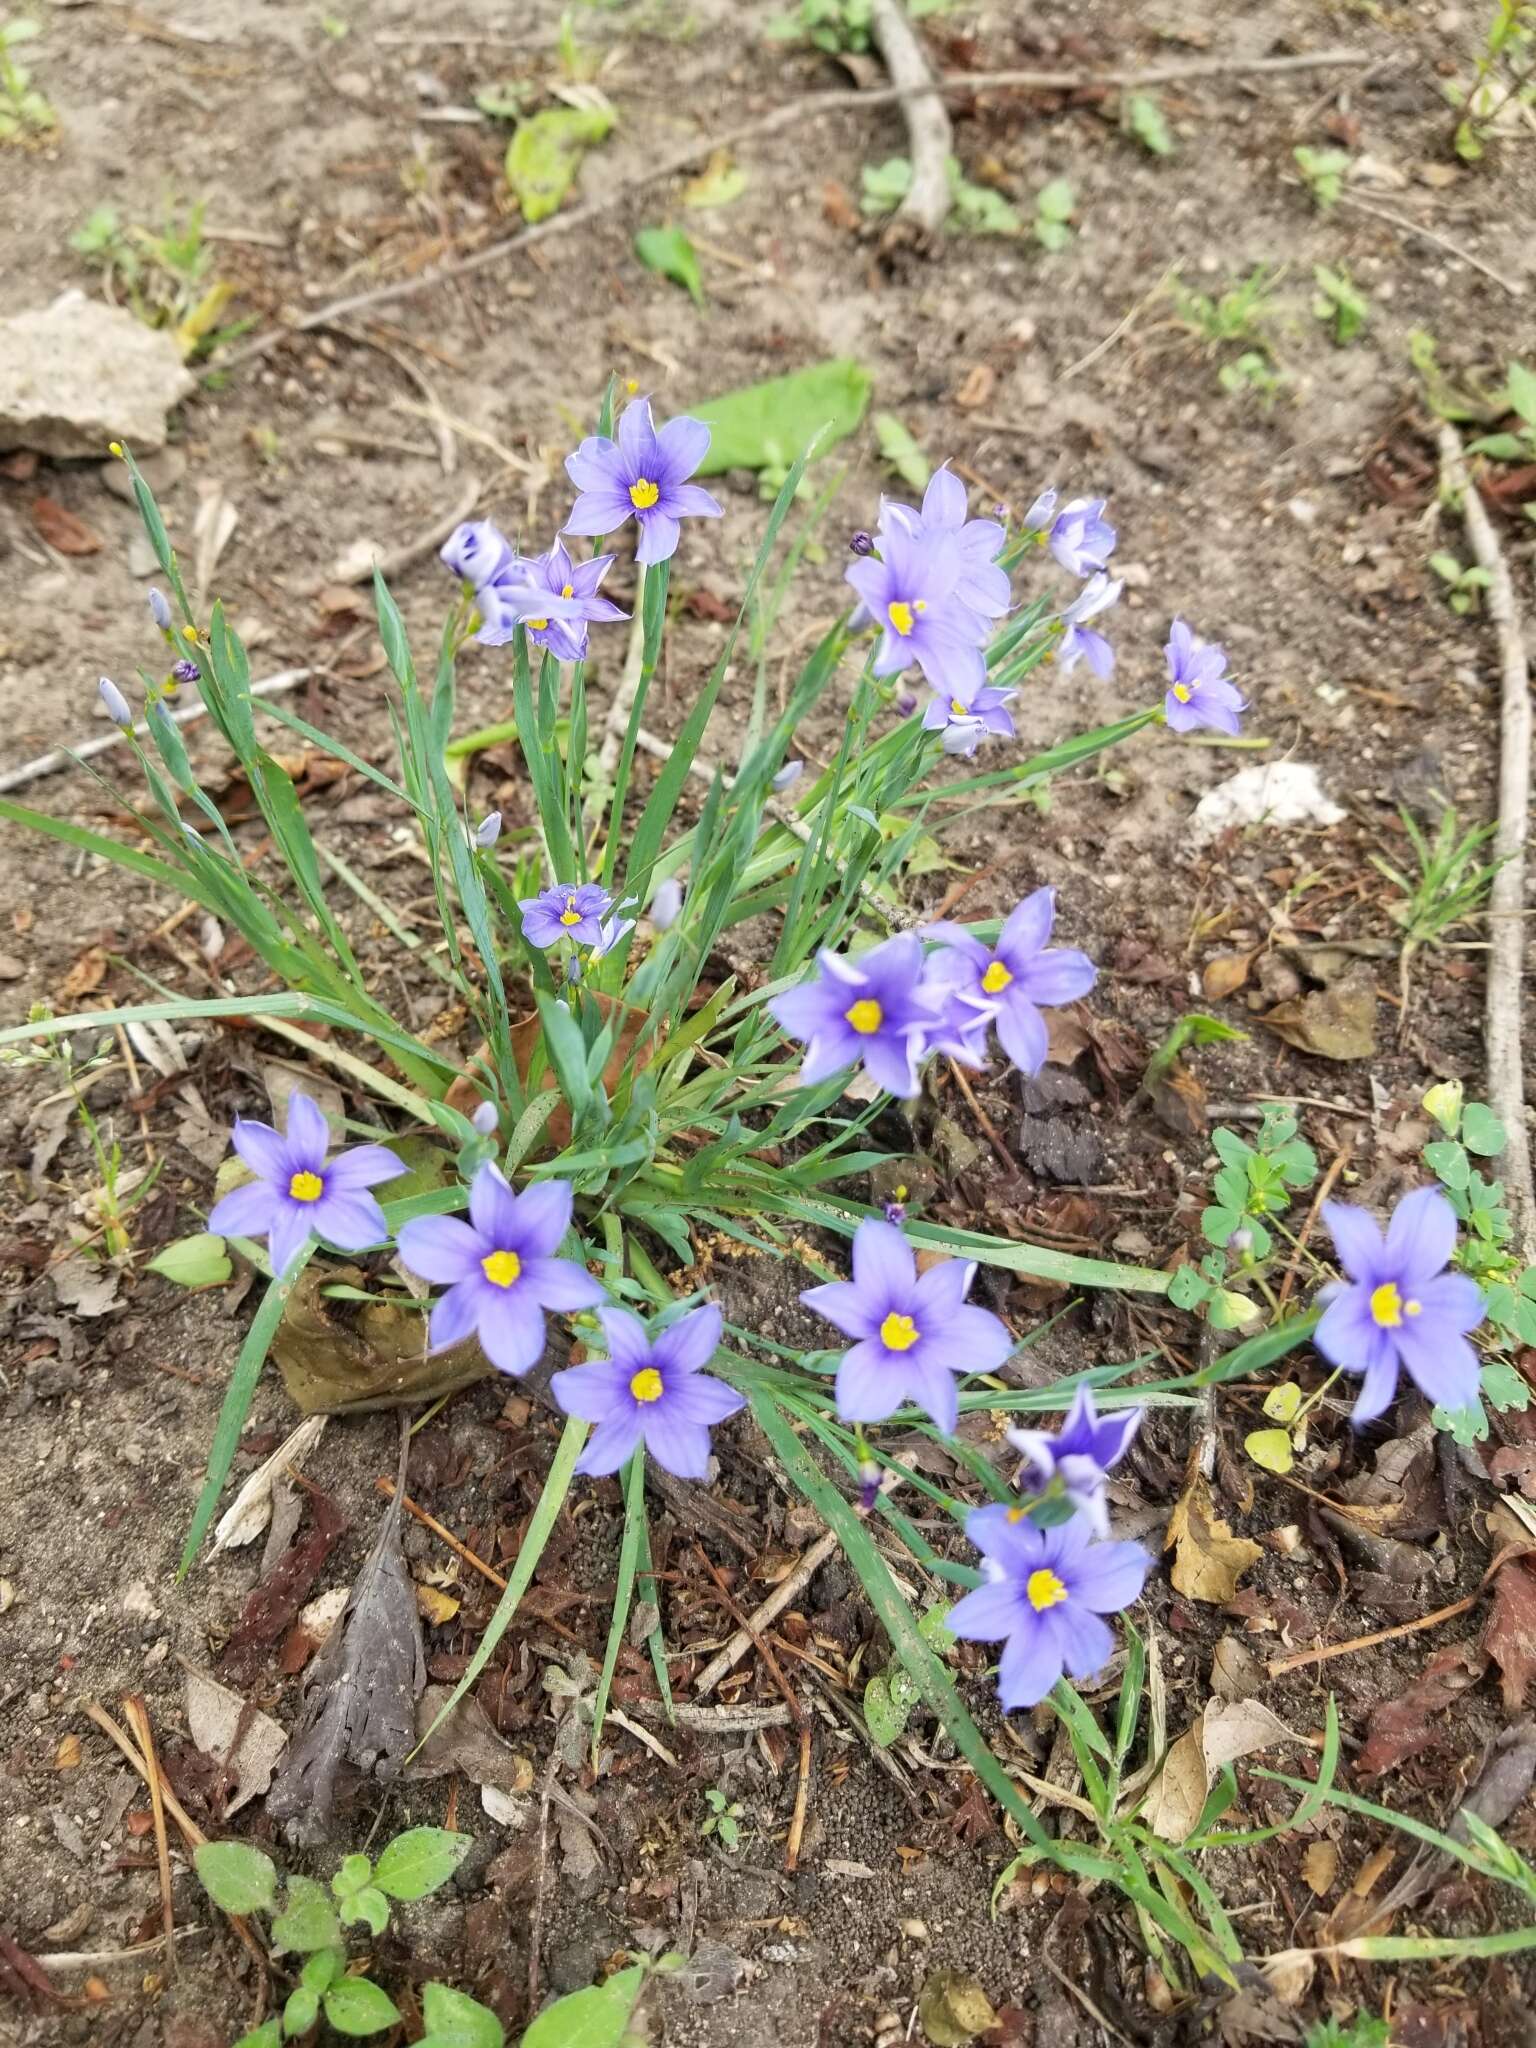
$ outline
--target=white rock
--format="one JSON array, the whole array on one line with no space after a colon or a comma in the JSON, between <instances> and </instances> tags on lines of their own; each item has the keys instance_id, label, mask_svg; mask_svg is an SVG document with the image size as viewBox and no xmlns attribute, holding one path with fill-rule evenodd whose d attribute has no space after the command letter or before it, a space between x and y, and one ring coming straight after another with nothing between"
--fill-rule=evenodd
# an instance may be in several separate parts
<instances>
[{"instance_id":1,"label":"white rock","mask_svg":"<svg viewBox=\"0 0 1536 2048\"><path fill-rule=\"evenodd\" d=\"M1310 825L1328 826L1341 822L1347 814L1322 791L1316 767L1293 759L1249 767L1207 792L1197 804L1192 821L1196 840L1208 841L1232 825L1247 827L1262 823L1275 826Z\"/></svg>"},{"instance_id":2,"label":"white rock","mask_svg":"<svg viewBox=\"0 0 1536 2048\"><path fill-rule=\"evenodd\" d=\"M71 290L44 309L34 309L0 321L0 453L22 447L53 458L106 457L111 440L123 441L134 449L159 449L166 441L168 412L195 387L171 334L148 328L124 309L110 307Z\"/></svg>"}]
</instances>

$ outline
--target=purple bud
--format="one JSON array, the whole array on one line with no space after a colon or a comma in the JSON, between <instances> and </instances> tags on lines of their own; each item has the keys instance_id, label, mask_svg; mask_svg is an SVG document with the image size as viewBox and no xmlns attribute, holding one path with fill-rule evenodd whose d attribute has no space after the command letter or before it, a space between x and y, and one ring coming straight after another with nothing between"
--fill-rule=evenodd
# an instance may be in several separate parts
<instances>
[{"instance_id":1,"label":"purple bud","mask_svg":"<svg viewBox=\"0 0 1536 2048\"><path fill-rule=\"evenodd\" d=\"M147 594L147 602L155 625L163 632L168 632L172 629L173 617L170 605L164 594L157 588L151 587Z\"/></svg>"},{"instance_id":2,"label":"purple bud","mask_svg":"<svg viewBox=\"0 0 1536 2048\"><path fill-rule=\"evenodd\" d=\"M493 811L482 821L473 834L473 844L482 851L493 847L500 835L502 827L502 814L498 811Z\"/></svg>"},{"instance_id":3,"label":"purple bud","mask_svg":"<svg viewBox=\"0 0 1536 2048\"><path fill-rule=\"evenodd\" d=\"M659 884L652 898L649 910L650 921L656 930L663 931L670 929L676 922L681 913L683 897L682 883L674 877L668 877Z\"/></svg>"},{"instance_id":4,"label":"purple bud","mask_svg":"<svg viewBox=\"0 0 1536 2048\"><path fill-rule=\"evenodd\" d=\"M104 676L99 679L98 692L100 700L108 716L115 725L124 730L132 729L133 715L130 707L122 693L111 679Z\"/></svg>"},{"instance_id":5,"label":"purple bud","mask_svg":"<svg viewBox=\"0 0 1536 2048\"><path fill-rule=\"evenodd\" d=\"M481 1136L493 1136L498 1129L499 1115L496 1103L483 1099L472 1114L471 1121L474 1128Z\"/></svg>"},{"instance_id":6,"label":"purple bud","mask_svg":"<svg viewBox=\"0 0 1536 2048\"><path fill-rule=\"evenodd\" d=\"M584 971L581 955L573 952L565 964L565 981L573 986L581 983Z\"/></svg>"},{"instance_id":7,"label":"purple bud","mask_svg":"<svg viewBox=\"0 0 1536 2048\"><path fill-rule=\"evenodd\" d=\"M874 537L866 530L858 530L851 535L848 543L850 551L857 556L866 557L873 555L877 549Z\"/></svg>"},{"instance_id":8,"label":"purple bud","mask_svg":"<svg viewBox=\"0 0 1536 2048\"><path fill-rule=\"evenodd\" d=\"M804 772L805 762L801 759L795 759L786 763L771 779L771 788L776 792L781 793L791 788L800 778Z\"/></svg>"},{"instance_id":9,"label":"purple bud","mask_svg":"<svg viewBox=\"0 0 1536 2048\"><path fill-rule=\"evenodd\" d=\"M201 680L201 672L197 663L189 659L180 659L172 666L171 674L177 683L189 683Z\"/></svg>"},{"instance_id":10,"label":"purple bud","mask_svg":"<svg viewBox=\"0 0 1536 2048\"><path fill-rule=\"evenodd\" d=\"M872 1513L880 1495L882 1474L880 1466L871 1459L862 1460L858 1469L860 1488L856 1510L863 1516Z\"/></svg>"},{"instance_id":11,"label":"purple bud","mask_svg":"<svg viewBox=\"0 0 1536 2048\"><path fill-rule=\"evenodd\" d=\"M910 691L904 691L895 699L894 708L898 716L905 718L911 716L917 708L917 697Z\"/></svg>"},{"instance_id":12,"label":"purple bud","mask_svg":"<svg viewBox=\"0 0 1536 2048\"><path fill-rule=\"evenodd\" d=\"M894 1225L900 1225L905 1222L908 1212L904 1201L893 1199L886 1201L883 1205L883 1212L887 1220Z\"/></svg>"}]
</instances>

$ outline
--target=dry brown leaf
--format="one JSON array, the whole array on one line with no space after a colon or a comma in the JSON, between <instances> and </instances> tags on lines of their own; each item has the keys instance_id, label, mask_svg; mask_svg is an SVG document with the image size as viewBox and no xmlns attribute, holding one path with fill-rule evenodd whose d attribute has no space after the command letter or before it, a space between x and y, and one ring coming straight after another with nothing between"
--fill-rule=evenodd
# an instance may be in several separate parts
<instances>
[{"instance_id":1,"label":"dry brown leaf","mask_svg":"<svg viewBox=\"0 0 1536 2048\"><path fill-rule=\"evenodd\" d=\"M1145 1810L1150 1828L1162 1838L1180 1844L1193 1832L1211 1787L1221 1769L1252 1753L1280 1742L1296 1740L1289 1728L1262 1703L1253 1699L1241 1701L1212 1700L1171 1748Z\"/></svg>"},{"instance_id":2,"label":"dry brown leaf","mask_svg":"<svg viewBox=\"0 0 1536 2048\"><path fill-rule=\"evenodd\" d=\"M1321 1898L1331 1890L1337 1874L1338 1854L1336 1846L1325 1838L1320 1838L1309 1845L1303 1858L1302 1873L1304 1880L1316 1897Z\"/></svg>"},{"instance_id":3,"label":"dry brown leaf","mask_svg":"<svg viewBox=\"0 0 1536 2048\"><path fill-rule=\"evenodd\" d=\"M1262 1554L1261 1546L1250 1539L1234 1536L1228 1524L1216 1514L1206 1481L1196 1471L1170 1516L1164 1547L1176 1552L1170 1576L1175 1589L1189 1598L1218 1605L1233 1598L1242 1575Z\"/></svg>"},{"instance_id":4,"label":"dry brown leaf","mask_svg":"<svg viewBox=\"0 0 1536 2048\"><path fill-rule=\"evenodd\" d=\"M424 1620L434 1626L443 1626L458 1613L461 1603L436 1587L416 1582L415 1593L418 1611Z\"/></svg>"},{"instance_id":5,"label":"dry brown leaf","mask_svg":"<svg viewBox=\"0 0 1536 2048\"><path fill-rule=\"evenodd\" d=\"M78 957L68 971L56 992L57 999L72 1009L84 995L95 992L105 978L110 964L105 949L99 945L90 947Z\"/></svg>"},{"instance_id":6,"label":"dry brown leaf","mask_svg":"<svg viewBox=\"0 0 1536 2048\"><path fill-rule=\"evenodd\" d=\"M1480 1678L1486 1666L1486 1652L1469 1645L1460 1645L1430 1657L1422 1675L1396 1697L1380 1702L1371 1715L1366 1739L1356 1759L1356 1775L1363 1781L1399 1768L1409 1758L1444 1741L1444 1731L1430 1720Z\"/></svg>"},{"instance_id":7,"label":"dry brown leaf","mask_svg":"<svg viewBox=\"0 0 1536 2048\"><path fill-rule=\"evenodd\" d=\"M1373 969L1363 964L1330 986L1277 1005L1258 1020L1296 1049L1328 1060L1347 1061L1372 1057L1376 1051L1375 1024L1377 1001Z\"/></svg>"},{"instance_id":8,"label":"dry brown leaf","mask_svg":"<svg viewBox=\"0 0 1536 2048\"><path fill-rule=\"evenodd\" d=\"M100 551L103 544L100 538L76 515L52 498L43 495L35 500L32 507L33 524L43 541L56 551L69 556L84 556Z\"/></svg>"},{"instance_id":9,"label":"dry brown leaf","mask_svg":"<svg viewBox=\"0 0 1536 2048\"><path fill-rule=\"evenodd\" d=\"M1316 1968L1314 1956L1306 1949L1280 1951L1259 1959L1258 1966L1271 1990L1283 2006L1292 2007L1299 2005L1311 1986Z\"/></svg>"},{"instance_id":10,"label":"dry brown leaf","mask_svg":"<svg viewBox=\"0 0 1536 2048\"><path fill-rule=\"evenodd\" d=\"M997 379L996 371L987 363L976 363L969 371L956 392L954 402L962 408L975 409L985 405L991 397L995 388Z\"/></svg>"},{"instance_id":11,"label":"dry brown leaf","mask_svg":"<svg viewBox=\"0 0 1536 2048\"><path fill-rule=\"evenodd\" d=\"M59 1771L66 1771L78 1768L82 1761L82 1747L79 1735L75 1733L69 1733L62 1738L57 1747L54 1759L54 1768Z\"/></svg>"},{"instance_id":12,"label":"dry brown leaf","mask_svg":"<svg viewBox=\"0 0 1536 2048\"><path fill-rule=\"evenodd\" d=\"M1221 1000L1238 992L1247 983L1255 954L1251 951L1241 953L1229 953L1217 955L1207 963L1202 975L1202 989L1207 1000Z\"/></svg>"},{"instance_id":13,"label":"dry brown leaf","mask_svg":"<svg viewBox=\"0 0 1536 2048\"><path fill-rule=\"evenodd\" d=\"M223 1764L229 1774L225 1818L266 1791L288 1740L284 1732L269 1716L206 1673L186 1666L186 1708L189 1731L198 1750Z\"/></svg>"},{"instance_id":14,"label":"dry brown leaf","mask_svg":"<svg viewBox=\"0 0 1536 2048\"><path fill-rule=\"evenodd\" d=\"M1500 1571L1494 1584L1492 1609L1482 1645L1499 1665L1505 1709L1512 1714L1522 1711L1536 1670L1536 1577L1524 1559L1514 1559Z\"/></svg>"},{"instance_id":15,"label":"dry brown leaf","mask_svg":"<svg viewBox=\"0 0 1536 2048\"><path fill-rule=\"evenodd\" d=\"M1228 1634L1219 1640L1212 1654L1211 1682L1213 1691L1220 1699L1237 1700L1251 1698L1263 1690L1268 1681L1262 1664L1237 1636Z\"/></svg>"}]
</instances>

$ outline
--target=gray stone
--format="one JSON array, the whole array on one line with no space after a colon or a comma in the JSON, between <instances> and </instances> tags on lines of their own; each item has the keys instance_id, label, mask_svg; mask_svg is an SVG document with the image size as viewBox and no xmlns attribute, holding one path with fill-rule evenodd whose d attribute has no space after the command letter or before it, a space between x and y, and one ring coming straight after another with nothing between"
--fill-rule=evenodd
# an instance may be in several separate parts
<instances>
[{"instance_id":1,"label":"gray stone","mask_svg":"<svg viewBox=\"0 0 1536 2048\"><path fill-rule=\"evenodd\" d=\"M0 452L24 447L53 458L106 457L110 441L120 440L135 450L160 448L166 440L168 412L195 387L170 334L148 328L128 312L99 303L72 290L47 307L0 320Z\"/></svg>"}]
</instances>

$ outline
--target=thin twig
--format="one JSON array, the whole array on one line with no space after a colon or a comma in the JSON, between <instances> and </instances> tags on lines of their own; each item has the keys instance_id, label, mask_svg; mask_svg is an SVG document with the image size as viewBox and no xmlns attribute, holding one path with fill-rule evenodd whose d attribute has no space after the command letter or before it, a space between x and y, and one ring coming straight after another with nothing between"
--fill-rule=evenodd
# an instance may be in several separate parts
<instances>
[{"instance_id":1,"label":"thin twig","mask_svg":"<svg viewBox=\"0 0 1536 2048\"><path fill-rule=\"evenodd\" d=\"M1489 574L1485 608L1497 634L1501 665L1500 759L1494 857L1498 861L1489 896L1489 949L1486 974L1485 1033L1489 1104L1508 1133L1501 1173L1521 1252L1528 1262L1536 1258L1536 1203L1526 1111L1521 1032L1525 846L1528 828L1532 730L1529 661L1512 580L1497 536L1476 487L1469 478L1462 444L1455 425L1443 422L1438 437L1445 482L1459 497L1468 537L1478 565Z\"/></svg>"},{"instance_id":2,"label":"thin twig","mask_svg":"<svg viewBox=\"0 0 1536 2048\"><path fill-rule=\"evenodd\" d=\"M695 1550L733 1619L746 1631L790 1711L797 1726L805 1726L805 1714L803 1706L784 1674L769 1641L746 1616L727 1586L722 1575L701 1545L696 1543Z\"/></svg>"},{"instance_id":3,"label":"thin twig","mask_svg":"<svg viewBox=\"0 0 1536 2048\"><path fill-rule=\"evenodd\" d=\"M1099 360L1129 331L1142 314L1166 288L1178 269L1177 261L1170 263L1160 278L1129 310L1110 332L1097 344L1065 368L1055 380L1059 384L1071 380ZM1001 426L1005 423L979 422L978 424ZM1034 433L1033 428L1019 428L1023 433ZM1015 431L1010 425L1006 430Z\"/></svg>"},{"instance_id":4,"label":"thin twig","mask_svg":"<svg viewBox=\"0 0 1536 2048\"><path fill-rule=\"evenodd\" d=\"M551 1753L541 1781L539 1823L534 1881L534 1896L530 1922L530 1948L528 1966L528 2011L535 2014L538 2010L540 1959L548 1868L548 1826L554 1776L558 1767L559 1755L557 1750Z\"/></svg>"},{"instance_id":5,"label":"thin twig","mask_svg":"<svg viewBox=\"0 0 1536 2048\"><path fill-rule=\"evenodd\" d=\"M901 0L870 0L870 35L890 75L893 87L903 95L900 102L908 133L911 179L892 226L908 222L922 240L931 243L941 230L952 206L948 166L955 150L951 123L924 51L913 30Z\"/></svg>"},{"instance_id":6,"label":"thin twig","mask_svg":"<svg viewBox=\"0 0 1536 2048\"><path fill-rule=\"evenodd\" d=\"M802 1591L837 1547L836 1535L830 1529L817 1539L788 1577L775 1588L754 1613L749 1624L741 1626L695 1681L693 1692L695 1701L703 1699L747 1653L754 1643L754 1631L764 1632Z\"/></svg>"},{"instance_id":7,"label":"thin twig","mask_svg":"<svg viewBox=\"0 0 1536 2048\"><path fill-rule=\"evenodd\" d=\"M785 1867L790 1873L797 1870L807 1814L812 1750L812 1730L808 1722L800 1727L798 1773L795 1803L786 1844Z\"/></svg>"},{"instance_id":8,"label":"thin twig","mask_svg":"<svg viewBox=\"0 0 1536 2048\"><path fill-rule=\"evenodd\" d=\"M34 1956L33 1960L44 1970L52 1974L66 1974L79 1969L99 1969L137 1960L159 1951L166 1946L164 1936L159 1936L123 1949L85 1952L56 1952ZM176 1929L176 1939L181 1942L208 1931L204 1927L184 1926Z\"/></svg>"},{"instance_id":9,"label":"thin twig","mask_svg":"<svg viewBox=\"0 0 1536 2048\"><path fill-rule=\"evenodd\" d=\"M1283 1310L1291 1294L1311 1231L1352 1150L1352 1144L1340 1149L1330 1164L1317 1190L1297 1238L1278 1293L1278 1307Z\"/></svg>"},{"instance_id":10,"label":"thin twig","mask_svg":"<svg viewBox=\"0 0 1536 2048\"><path fill-rule=\"evenodd\" d=\"M392 344L376 335L337 323L333 331L357 347L371 348L393 363L426 403L424 409L415 409L430 425L437 441L440 465L444 476L451 476L457 467L457 450L453 429L430 382L403 353Z\"/></svg>"},{"instance_id":11,"label":"thin twig","mask_svg":"<svg viewBox=\"0 0 1536 2048\"><path fill-rule=\"evenodd\" d=\"M702 137L617 183L612 191L528 226L460 261L336 301L295 322L272 328L241 349L220 358L219 367L225 372L266 353L289 337L326 326L362 310L405 299L493 265L548 238L582 228L650 186L673 178L705 158L827 114L889 106L912 96L900 87L870 91L834 90L806 96L730 130ZM968 96L979 91L1015 88L1066 93L1107 86L1129 90L1194 78L1262 74L1362 66L1370 61L1369 52L1332 49L1311 54L1251 59L1238 57L1196 58L1135 71L1081 72L1013 71L946 75L919 93Z\"/></svg>"},{"instance_id":12,"label":"thin twig","mask_svg":"<svg viewBox=\"0 0 1536 2048\"><path fill-rule=\"evenodd\" d=\"M1345 1642L1270 1660L1266 1668L1270 1677L1277 1677L1289 1671L1328 1661L1358 1649L1367 1648L1442 1624L1471 1610L1504 1565L1514 1559L1536 1555L1536 1546L1513 1544L1504 1547L1492 1561L1474 1592L1434 1612L1382 1630L1355 1637Z\"/></svg>"},{"instance_id":13,"label":"thin twig","mask_svg":"<svg viewBox=\"0 0 1536 2048\"><path fill-rule=\"evenodd\" d=\"M417 561L436 551L460 523L468 519L478 503L481 493L480 479L471 476L466 479L462 493L454 505L440 516L424 531L386 555L373 557L365 564L343 567L341 573L326 577L323 581L356 584L372 580L375 570L387 580L395 578Z\"/></svg>"},{"instance_id":14,"label":"thin twig","mask_svg":"<svg viewBox=\"0 0 1536 2048\"><path fill-rule=\"evenodd\" d=\"M1521 280L1508 277L1449 238L1391 209L1377 205L1346 190L1338 195L1338 203L1350 209L1367 214L1437 247L1455 259L1478 271L1514 297L1523 297L1524 285Z\"/></svg>"},{"instance_id":15,"label":"thin twig","mask_svg":"<svg viewBox=\"0 0 1536 2048\"><path fill-rule=\"evenodd\" d=\"M454 1554L501 1590L505 1590L508 1582L487 1563L461 1542L452 1532L419 1506L407 1495L401 1500L403 1509L440 1539ZM395 1491L394 1481L381 1477L375 1480L376 1489L388 1499L393 1499Z\"/></svg>"},{"instance_id":16,"label":"thin twig","mask_svg":"<svg viewBox=\"0 0 1536 2048\"><path fill-rule=\"evenodd\" d=\"M129 1694L123 1700L123 1710L147 1764L153 1826L160 1880L167 1974L174 1977L176 1972L174 1905L162 1781L146 1704L141 1696Z\"/></svg>"},{"instance_id":17,"label":"thin twig","mask_svg":"<svg viewBox=\"0 0 1536 2048\"><path fill-rule=\"evenodd\" d=\"M983 1132L993 1147L1005 1172L1012 1178L1017 1178L1019 1169L995 1127L983 1109L961 1067L954 1059L948 1059L949 1070Z\"/></svg>"}]
</instances>

